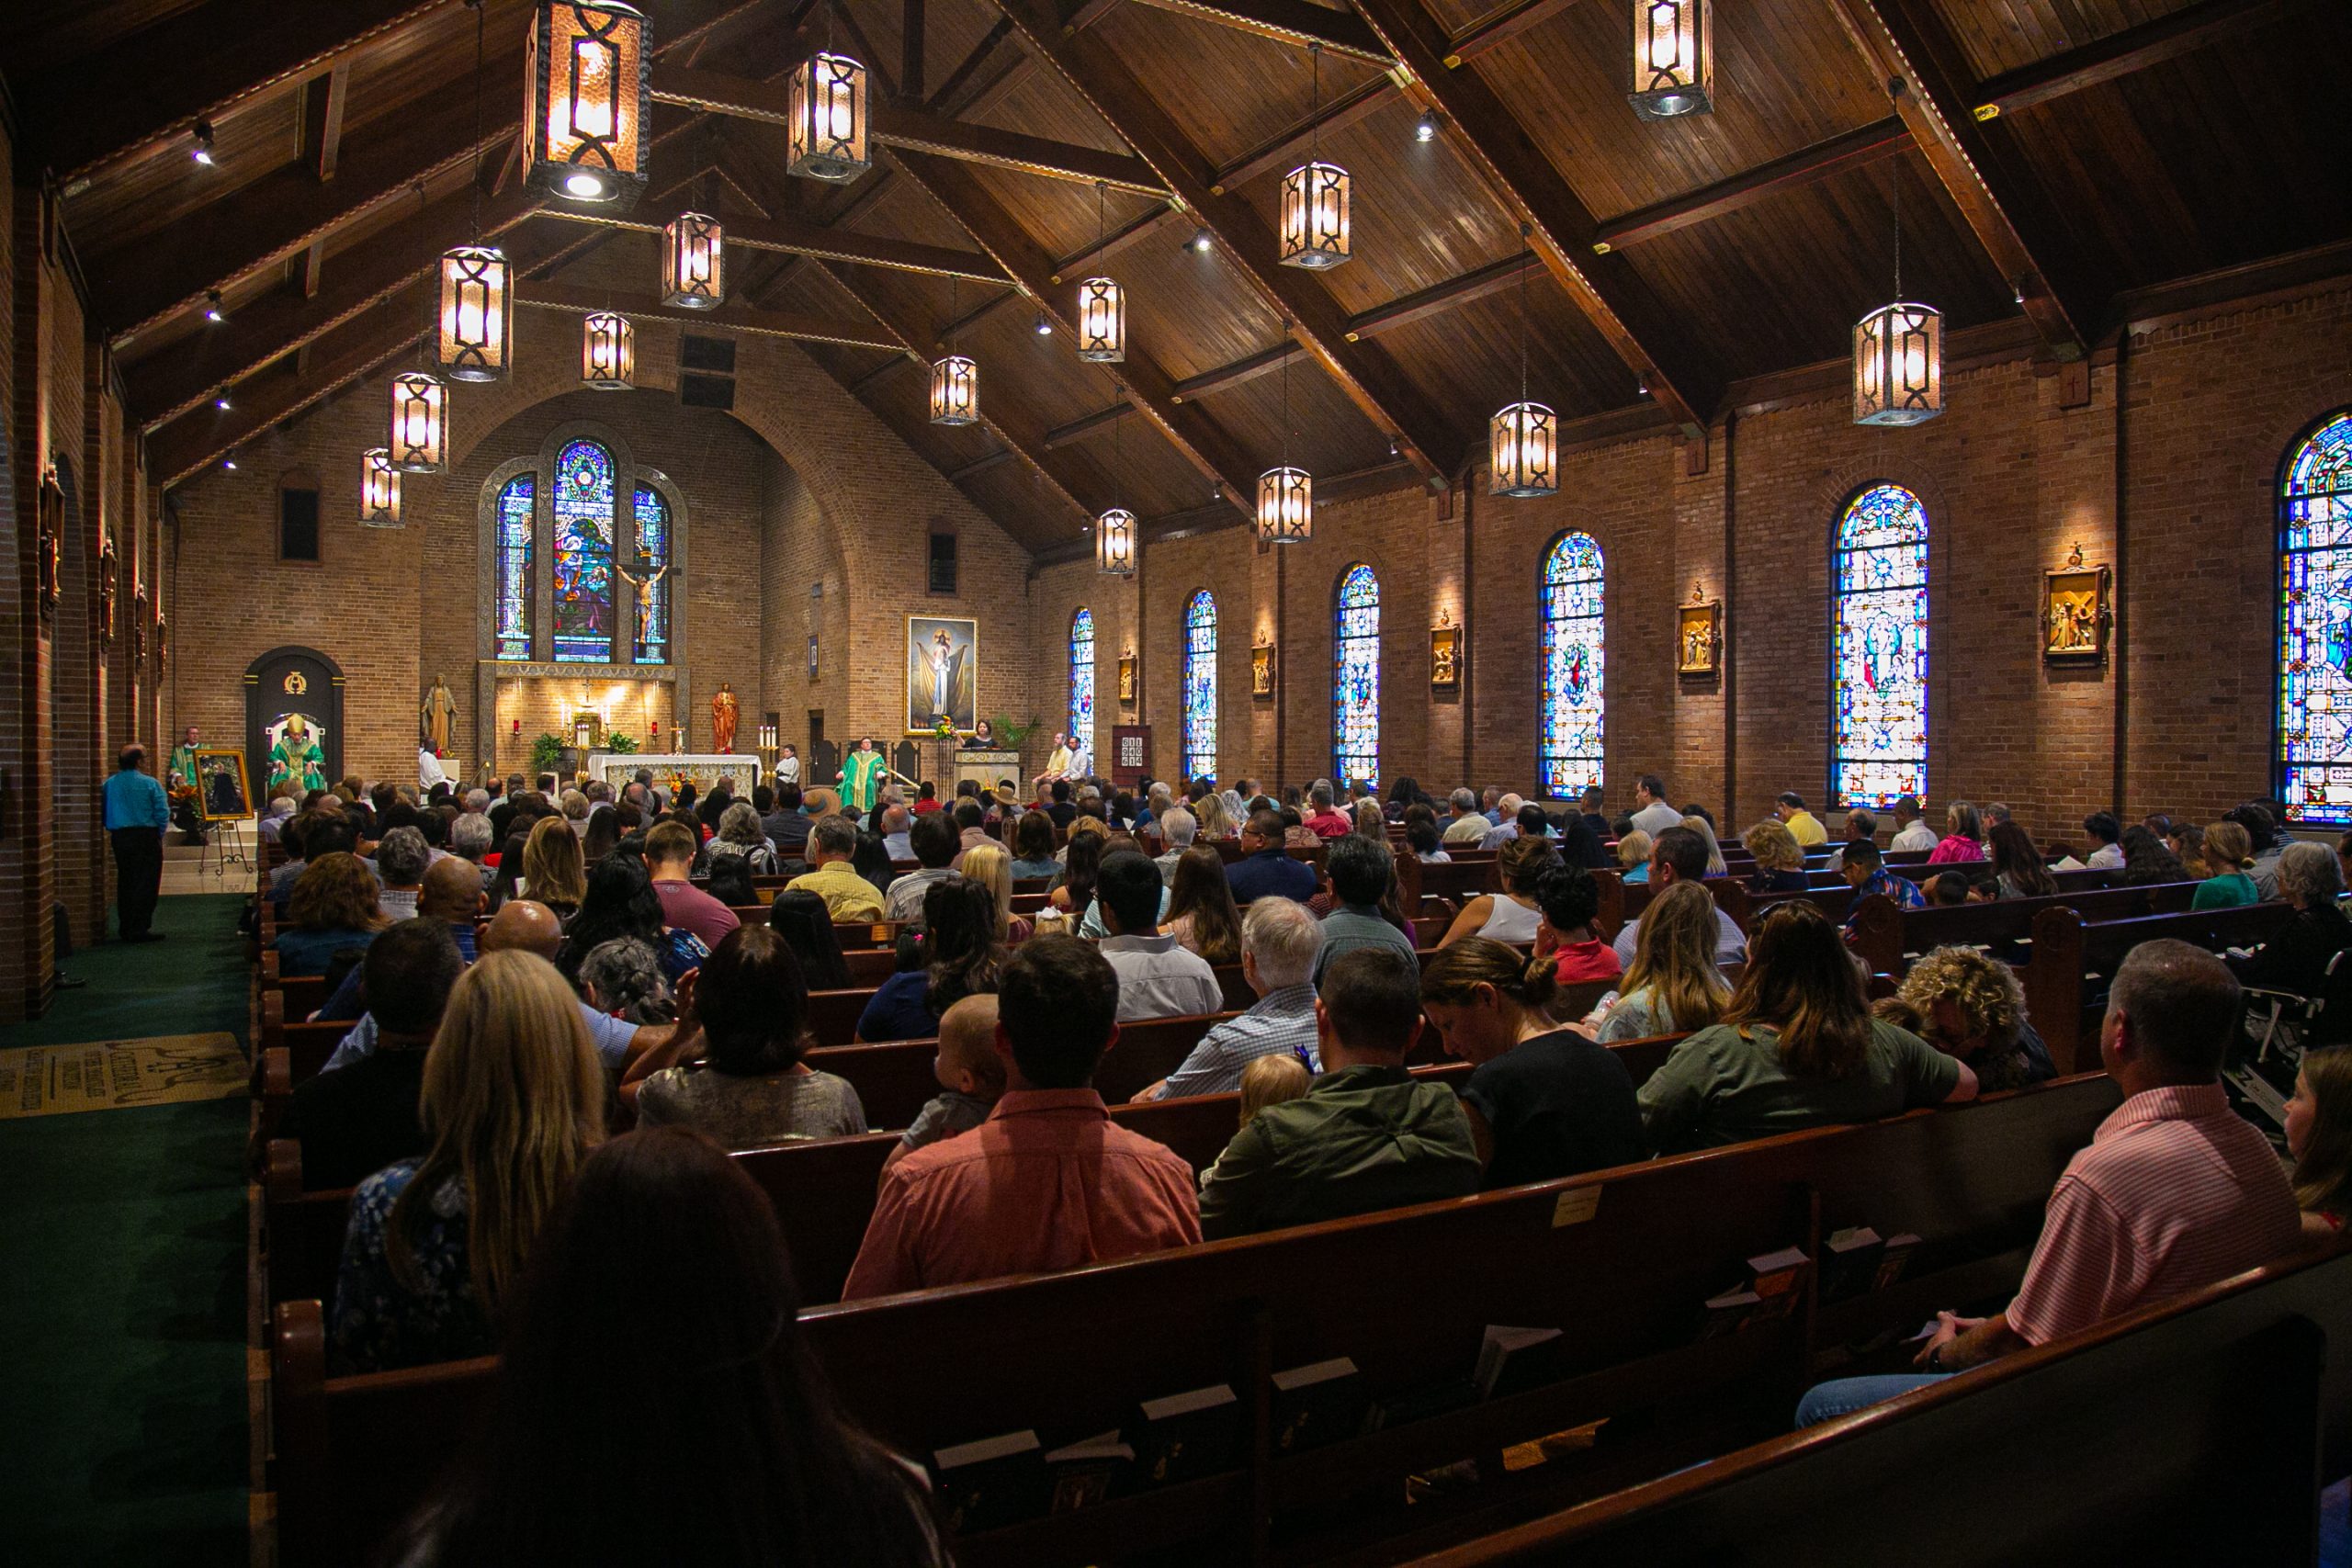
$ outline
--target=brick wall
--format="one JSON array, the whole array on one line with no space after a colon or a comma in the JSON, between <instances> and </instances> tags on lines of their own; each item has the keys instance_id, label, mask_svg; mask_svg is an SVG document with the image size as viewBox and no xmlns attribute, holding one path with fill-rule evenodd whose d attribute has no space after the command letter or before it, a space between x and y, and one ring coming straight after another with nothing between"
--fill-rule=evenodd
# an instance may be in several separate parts
<instances>
[{"instance_id":1,"label":"brick wall","mask_svg":"<svg viewBox=\"0 0 2352 1568\"><path fill-rule=\"evenodd\" d=\"M1676 800L1703 800L1733 827L1755 820L1782 788L1822 802L1827 788L1830 537L1838 505L1858 487L1883 479L1915 489L1930 512L1930 799L2003 800L2040 833L2074 837L2082 814L2103 806L2210 816L2268 788L2272 694L2274 485L2281 454L2311 420L2352 400L2352 288L2338 285L2189 322L2144 328L2092 368L2088 399L2067 407L2059 376L2022 360L1954 369L1942 418L1907 431L1860 430L1836 391L1734 413L1694 462L1670 435L1604 445L1564 456L1562 495L1536 502L1464 494L1450 516L1413 488L1319 507L1312 543L1261 554L1240 529L1148 547L1135 583L1103 581L1088 562L1057 564L1037 573L1035 670L1041 693L1065 682L1067 616L1077 603L1094 608L1104 691L1141 610L1142 720L1154 726L1156 773L1173 773L1181 728L1182 605L1197 586L1219 594L1221 771L1297 783L1329 772L1332 584L1353 559L1374 564L1383 587L1383 778L1412 773L1432 795L1460 780L1523 787L1534 773L1536 578L1543 549L1564 528L1590 532L1606 557L1607 774L1612 805L1628 806L1634 775L1662 771ZM2117 656L2103 667L2052 666L2041 660L2038 619L2043 579L2079 541L2086 561L2112 563L2119 586ZM1673 673L1674 609L1697 586L1724 604L1728 658L1719 677L1686 679ZM1469 661L1459 696L1429 693L1427 630L1441 609L1468 628ZM1249 701L1247 646L1271 630L1278 639L1278 702Z\"/></svg>"},{"instance_id":2,"label":"brick wall","mask_svg":"<svg viewBox=\"0 0 2352 1568\"><path fill-rule=\"evenodd\" d=\"M665 746L684 710L689 749L710 743L709 697L725 680L739 699L738 750L751 750L765 712L779 713L781 739L804 747L812 709L835 742L868 730L890 743L902 732L904 617L910 614L975 616L980 623L982 711L1019 716L1033 705L1026 555L798 349L778 339L740 338L732 414L677 402L677 332L651 322L639 334L639 390L617 395L577 388L576 316L534 309L517 317L514 374L504 383L451 388L450 470L405 479L403 530L369 530L357 525L358 453L383 441L384 377L373 377L240 451L238 471L209 470L172 491L179 537L172 599L185 607L170 681L174 728L194 721L220 737L243 734L243 671L255 657L284 643L311 647L339 662L346 675L345 767L369 778L407 774L423 694L438 673L460 705L452 747L471 769L487 750L501 771L526 766L530 738L565 724L583 700L645 741L657 716ZM543 681L510 684L486 749L473 671L488 649L479 519L486 487L578 431L601 435L627 458L668 477L684 503L683 579L673 578L682 685ZM314 476L322 488L322 559L314 565L277 559L277 490L286 475ZM960 535L959 593L923 592L927 534L936 526ZM805 663L813 583L820 581L820 671L812 685Z\"/></svg>"}]
</instances>

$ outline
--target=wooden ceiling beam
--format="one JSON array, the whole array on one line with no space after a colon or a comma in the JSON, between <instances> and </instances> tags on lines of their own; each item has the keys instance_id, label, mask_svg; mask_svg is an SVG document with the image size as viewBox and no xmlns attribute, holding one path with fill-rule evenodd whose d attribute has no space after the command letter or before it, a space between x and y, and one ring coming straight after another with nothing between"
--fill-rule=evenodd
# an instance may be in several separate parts
<instances>
[{"instance_id":1,"label":"wooden ceiling beam","mask_svg":"<svg viewBox=\"0 0 2352 1568\"><path fill-rule=\"evenodd\" d=\"M1294 357L1306 352L1296 344L1286 340L1279 344L1177 382L1172 391L1176 401L1186 402L1276 371Z\"/></svg>"},{"instance_id":2,"label":"wooden ceiling beam","mask_svg":"<svg viewBox=\"0 0 2352 1568\"><path fill-rule=\"evenodd\" d=\"M1603 254L1719 218L1786 191L1810 185L1904 151L1912 144L1910 130L1900 117L1888 117L1680 196L1634 210L1599 225L1591 248Z\"/></svg>"},{"instance_id":3,"label":"wooden ceiling beam","mask_svg":"<svg viewBox=\"0 0 2352 1568\"><path fill-rule=\"evenodd\" d=\"M1137 0L1140 4L1303 48L1317 42L1329 52L1386 67L1394 62L1369 28L1349 11L1329 9L1306 0Z\"/></svg>"},{"instance_id":4,"label":"wooden ceiling beam","mask_svg":"<svg viewBox=\"0 0 2352 1568\"><path fill-rule=\"evenodd\" d=\"M731 216L722 223L727 246L794 254L831 261L1003 284L1009 280L987 254L858 233L787 217L763 219ZM542 209L547 216L579 223L657 234L663 223L636 217L549 206Z\"/></svg>"},{"instance_id":5,"label":"wooden ceiling beam","mask_svg":"<svg viewBox=\"0 0 2352 1568\"><path fill-rule=\"evenodd\" d=\"M864 329L832 317L763 310L731 299L712 311L666 305L656 294L616 292L606 288L526 281L515 287L515 299L521 305L584 315L601 311L616 311L635 321L663 321L685 327L895 352L904 347L895 337L871 326Z\"/></svg>"},{"instance_id":6,"label":"wooden ceiling beam","mask_svg":"<svg viewBox=\"0 0 2352 1568\"><path fill-rule=\"evenodd\" d=\"M35 140L32 152L67 187L105 177L117 165L187 141L198 121L217 121L256 99L350 62L458 0L340 0L333 6L213 5L187 7L109 47L102 58L84 59L15 83L17 124Z\"/></svg>"},{"instance_id":7,"label":"wooden ceiling beam","mask_svg":"<svg viewBox=\"0 0 2352 1568\"><path fill-rule=\"evenodd\" d=\"M2220 40L2228 29L2262 24L2301 9L2313 8L2315 0L2200 0L2160 17L1983 82L1973 94L1974 119L1984 121L2114 80Z\"/></svg>"},{"instance_id":8,"label":"wooden ceiling beam","mask_svg":"<svg viewBox=\"0 0 2352 1568\"><path fill-rule=\"evenodd\" d=\"M167 316L199 306L209 289L223 289L330 237L351 224L413 197L418 187L443 177L474 157L474 113L469 94L440 94L398 131L373 137L339 162L336 180L323 185L300 162L273 171L199 209L171 228L169 265L156 265L154 235L143 235L88 262L96 312L117 344ZM763 9L769 0L680 0L664 15L690 23L673 35L656 36L656 53L690 46L710 28ZM519 119L501 118L485 132L484 146L500 147L519 137ZM520 50L492 62L485 79L498 81L520 78ZM658 133L656 144L689 128L689 120Z\"/></svg>"},{"instance_id":9,"label":"wooden ceiling beam","mask_svg":"<svg viewBox=\"0 0 2352 1568\"><path fill-rule=\"evenodd\" d=\"M1581 2L1577 0L1513 0L1454 34L1443 61L1448 69L1457 69L1470 60L1525 33Z\"/></svg>"},{"instance_id":10,"label":"wooden ceiling beam","mask_svg":"<svg viewBox=\"0 0 2352 1568\"><path fill-rule=\"evenodd\" d=\"M925 93L926 62L926 0L901 0L901 62L898 85L899 93L910 101L921 101Z\"/></svg>"},{"instance_id":11,"label":"wooden ceiling beam","mask_svg":"<svg viewBox=\"0 0 2352 1568\"><path fill-rule=\"evenodd\" d=\"M1400 97L1400 90L1390 77L1381 75L1348 90L1215 173L1210 183L1212 191L1221 195L1263 175L1295 166L1301 153L1317 135L1334 133L1363 119Z\"/></svg>"},{"instance_id":12,"label":"wooden ceiling beam","mask_svg":"<svg viewBox=\"0 0 2352 1568\"><path fill-rule=\"evenodd\" d=\"M1855 46L1882 84L1902 83L1894 103L1927 160L2002 277L2009 282L2052 355L2064 362L2081 358L2087 349L2088 294L2075 283L2080 273L2032 179L2015 174L1973 115L1976 94L1957 41L1926 0L1832 0L1837 13Z\"/></svg>"},{"instance_id":13,"label":"wooden ceiling beam","mask_svg":"<svg viewBox=\"0 0 2352 1568\"><path fill-rule=\"evenodd\" d=\"M1378 430L1396 442L1427 480L1442 487L1453 468L1447 425L1423 395L1387 357L1346 340L1343 313L1321 281L1276 262L1277 239L1252 208L1236 195L1214 193L1205 176L1208 162L1116 53L1087 35L1064 36L1050 0L994 0L1001 11L1013 18L1033 53L1050 65L1153 169L1176 197L1198 217L1245 280L1283 314L1296 337Z\"/></svg>"},{"instance_id":14,"label":"wooden ceiling beam","mask_svg":"<svg viewBox=\"0 0 2352 1568\"><path fill-rule=\"evenodd\" d=\"M1532 247L1582 313L1689 434L1704 433L1720 387L1720 377L1696 353L1673 318L1623 257L1590 253L1599 223L1489 85L1473 69L1449 70L1444 63L1447 37L1417 0L1357 0L1359 9L1408 75L1407 94L1436 108L1451 121L1451 141L1510 216L1526 229Z\"/></svg>"},{"instance_id":15,"label":"wooden ceiling beam","mask_svg":"<svg viewBox=\"0 0 2352 1568\"><path fill-rule=\"evenodd\" d=\"M1132 156L967 122L878 97L869 100L869 136L877 142L1049 177L1164 196L1165 192L1146 164ZM780 125L791 122L787 86L703 71L662 67L654 73L652 90L655 100L707 113Z\"/></svg>"},{"instance_id":16,"label":"wooden ceiling beam","mask_svg":"<svg viewBox=\"0 0 2352 1568\"><path fill-rule=\"evenodd\" d=\"M953 217L1028 295L1069 343L1076 343L1077 325L1068 310L1069 290L1057 287L1050 261L1003 207L964 167L944 160L902 150L895 155L903 173ZM1172 399L1173 382L1130 335L1124 363L1102 367L1114 378L1147 421L1155 425L1202 476L1223 487L1233 505L1242 508L1254 506L1258 467L1228 434L1200 411L1182 406Z\"/></svg>"},{"instance_id":17,"label":"wooden ceiling beam","mask_svg":"<svg viewBox=\"0 0 2352 1568\"><path fill-rule=\"evenodd\" d=\"M1053 281L1057 282L1088 274L1117 254L1144 241L1182 215L1182 209L1171 204L1154 207L1097 240L1059 259L1053 265Z\"/></svg>"}]
</instances>

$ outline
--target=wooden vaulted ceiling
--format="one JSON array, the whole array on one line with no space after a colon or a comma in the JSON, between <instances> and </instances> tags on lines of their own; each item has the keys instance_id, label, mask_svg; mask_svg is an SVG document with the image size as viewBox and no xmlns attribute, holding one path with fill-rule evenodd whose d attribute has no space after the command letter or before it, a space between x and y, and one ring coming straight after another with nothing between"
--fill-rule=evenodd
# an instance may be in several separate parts
<instances>
[{"instance_id":1,"label":"wooden vaulted ceiling","mask_svg":"<svg viewBox=\"0 0 2352 1568\"><path fill-rule=\"evenodd\" d=\"M525 194L514 152L527 0L483 0L489 90L478 153L471 84L478 14L459 0L17 0L0 11L0 65L19 122L20 166L46 169L161 484L412 352L429 322L431 264L482 218L543 301L652 293L655 226L688 204L718 213L730 233L729 303L711 327L787 334L1025 546L1049 558L1082 550L1088 516L1122 503L1160 535L1240 523L1257 472L1289 455L1330 495L1356 487L1459 481L1495 408L1528 389L1559 412L1569 441L1654 429L1695 432L1765 378L1842 356L1854 318L1887 296L1899 190L1905 294L1940 306L1955 336L2080 358L2160 285L2248 288L2352 269L2352 124L2324 85L2352 74L2352 10L2322 0L1716 0L1713 112L1645 123L1626 104L1631 0L639 0L653 28L656 145L648 197L618 220ZM876 166L847 187L788 177L776 111L784 72L827 41L865 60L874 89ZM1273 265L1279 184L1310 139L1353 175L1354 261L1319 276ZM1073 284L1100 268L1128 290L1129 359L1116 368L1078 363L1070 337ZM920 364L952 341L981 364L982 425L931 426ZM210 168L189 157L199 119L214 138Z\"/></svg>"}]
</instances>

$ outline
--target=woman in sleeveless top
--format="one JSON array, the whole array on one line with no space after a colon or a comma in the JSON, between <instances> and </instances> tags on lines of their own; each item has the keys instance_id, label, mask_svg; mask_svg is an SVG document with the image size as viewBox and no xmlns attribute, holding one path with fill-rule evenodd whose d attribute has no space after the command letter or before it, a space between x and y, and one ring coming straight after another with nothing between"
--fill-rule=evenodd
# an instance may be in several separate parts
<instances>
[{"instance_id":1,"label":"woman in sleeveless top","mask_svg":"<svg viewBox=\"0 0 2352 1568\"><path fill-rule=\"evenodd\" d=\"M1498 857L1498 870L1504 893L1476 897L1467 902L1438 944L1442 948L1473 935L1513 945L1532 943L1542 914L1533 893L1544 874L1562 863L1557 851L1548 839L1522 835L1504 842Z\"/></svg>"}]
</instances>

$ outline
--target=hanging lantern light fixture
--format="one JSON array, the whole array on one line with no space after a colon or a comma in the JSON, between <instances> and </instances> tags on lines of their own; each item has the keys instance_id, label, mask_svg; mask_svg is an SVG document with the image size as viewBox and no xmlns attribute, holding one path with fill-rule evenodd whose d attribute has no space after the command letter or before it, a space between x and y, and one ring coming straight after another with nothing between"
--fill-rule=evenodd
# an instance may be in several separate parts
<instances>
[{"instance_id":1,"label":"hanging lantern light fixture","mask_svg":"<svg viewBox=\"0 0 2352 1568\"><path fill-rule=\"evenodd\" d=\"M1498 412L1490 421L1490 493L1516 497L1541 497L1557 492L1556 463L1557 423L1553 410L1529 399L1527 284L1534 262L1532 253L1524 257L1520 277L1521 399ZM1528 225L1522 225L1522 240L1529 234Z\"/></svg>"},{"instance_id":2,"label":"hanging lantern light fixture","mask_svg":"<svg viewBox=\"0 0 2352 1568\"><path fill-rule=\"evenodd\" d=\"M442 257L436 347L437 361L450 378L469 382L491 382L505 378L511 349L511 268L502 251L494 246L467 245L452 249Z\"/></svg>"},{"instance_id":3,"label":"hanging lantern light fixture","mask_svg":"<svg viewBox=\"0 0 2352 1568\"><path fill-rule=\"evenodd\" d=\"M616 0L539 0L526 39L526 101L523 152L528 189L579 201L633 206L647 183L645 130L650 111L650 37L644 15Z\"/></svg>"},{"instance_id":4,"label":"hanging lantern light fixture","mask_svg":"<svg viewBox=\"0 0 2352 1568\"><path fill-rule=\"evenodd\" d=\"M724 300L724 235L718 219L690 210L681 214L663 228L662 296L664 304L697 310L714 310Z\"/></svg>"},{"instance_id":5,"label":"hanging lantern light fixture","mask_svg":"<svg viewBox=\"0 0 2352 1568\"><path fill-rule=\"evenodd\" d=\"M1082 362L1122 363L1125 357L1125 328L1124 291L1116 281L1105 276L1083 279L1079 286L1078 356ZM1098 180L1098 248L1105 235L1106 183Z\"/></svg>"},{"instance_id":6,"label":"hanging lantern light fixture","mask_svg":"<svg viewBox=\"0 0 2352 1568\"><path fill-rule=\"evenodd\" d=\"M871 166L867 140L866 72L860 61L827 51L814 54L794 72L789 83L788 173L833 183L854 182Z\"/></svg>"},{"instance_id":7,"label":"hanging lantern light fixture","mask_svg":"<svg viewBox=\"0 0 2352 1568\"><path fill-rule=\"evenodd\" d=\"M1932 306L1903 300L1900 272L1900 171L1894 180L1894 300L1862 317L1854 329L1853 420L1856 424L1902 426L1920 423L1941 413L1941 316Z\"/></svg>"},{"instance_id":8,"label":"hanging lantern light fixture","mask_svg":"<svg viewBox=\"0 0 2352 1568\"><path fill-rule=\"evenodd\" d=\"M951 426L967 425L978 422L978 369L975 361L956 352L951 340L950 351L933 365L930 399L930 422ZM958 296L957 280L951 276L951 321L956 320Z\"/></svg>"},{"instance_id":9,"label":"hanging lantern light fixture","mask_svg":"<svg viewBox=\"0 0 2352 1568\"><path fill-rule=\"evenodd\" d=\"M599 389L623 390L634 388L634 328L625 316L605 310L586 316L583 330L582 378L584 385Z\"/></svg>"},{"instance_id":10,"label":"hanging lantern light fixture","mask_svg":"<svg viewBox=\"0 0 2352 1568\"><path fill-rule=\"evenodd\" d=\"M1312 475L1288 462L1291 428L1288 387L1290 356L1286 352L1282 365L1283 446L1282 464L1261 474L1257 501L1257 537L1261 544L1275 545L1303 542L1312 537ZM1286 335L1291 326L1286 318L1283 323Z\"/></svg>"},{"instance_id":11,"label":"hanging lantern light fixture","mask_svg":"<svg viewBox=\"0 0 2352 1568\"><path fill-rule=\"evenodd\" d=\"M1658 119L1712 111L1713 53L1711 0L1633 0L1633 73L1630 101L1638 118Z\"/></svg>"},{"instance_id":12,"label":"hanging lantern light fixture","mask_svg":"<svg viewBox=\"0 0 2352 1568\"><path fill-rule=\"evenodd\" d=\"M390 399L390 463L392 468L403 473L438 473L446 466L446 383L428 372L413 371L396 376L391 381Z\"/></svg>"},{"instance_id":13,"label":"hanging lantern light fixture","mask_svg":"<svg viewBox=\"0 0 2352 1568\"><path fill-rule=\"evenodd\" d=\"M1350 175L1343 167L1319 160L1319 69L1320 43L1311 43L1310 160L1285 176L1281 192L1281 264L1316 269L1336 267L1350 260Z\"/></svg>"},{"instance_id":14,"label":"hanging lantern light fixture","mask_svg":"<svg viewBox=\"0 0 2352 1568\"><path fill-rule=\"evenodd\" d=\"M401 474L390 465L389 449L379 447L364 452L362 464L360 524L372 527L401 527Z\"/></svg>"},{"instance_id":15,"label":"hanging lantern light fixture","mask_svg":"<svg viewBox=\"0 0 2352 1568\"><path fill-rule=\"evenodd\" d=\"M1120 579L1133 578L1136 573L1139 530L1137 520L1132 512L1115 504L1096 518L1096 556L1099 573ZM1112 468L1114 478L1123 474L1122 449L1125 415L1114 422L1114 450Z\"/></svg>"}]
</instances>

